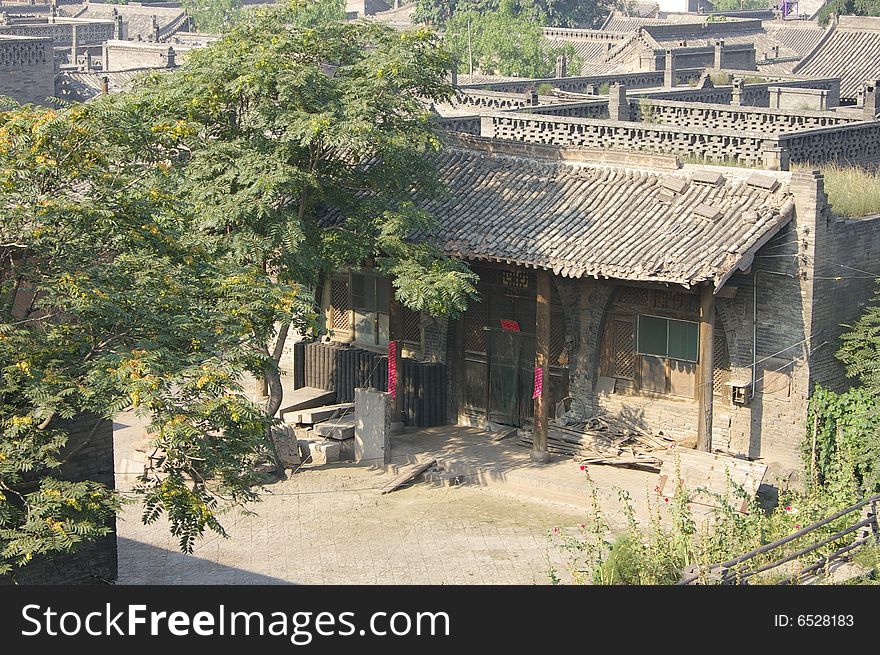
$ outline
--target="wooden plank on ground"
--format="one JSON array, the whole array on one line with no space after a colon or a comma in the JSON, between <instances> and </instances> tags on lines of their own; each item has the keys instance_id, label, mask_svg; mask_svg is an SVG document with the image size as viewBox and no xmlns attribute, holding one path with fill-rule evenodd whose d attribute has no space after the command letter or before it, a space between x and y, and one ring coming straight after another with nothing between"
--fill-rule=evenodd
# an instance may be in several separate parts
<instances>
[{"instance_id":1,"label":"wooden plank on ground","mask_svg":"<svg viewBox=\"0 0 880 655\"><path fill-rule=\"evenodd\" d=\"M743 487L750 500L754 498L768 468L766 464L736 458L724 455L677 447L664 452L657 488L658 493L668 497L673 497L676 490L676 465L683 485L690 494L692 502L709 506L718 506L718 500L713 494L724 497L732 490L728 484L728 476L733 483ZM748 503L736 497L727 499L735 508L742 512L746 511Z\"/></svg>"},{"instance_id":2,"label":"wooden plank on ground","mask_svg":"<svg viewBox=\"0 0 880 655\"><path fill-rule=\"evenodd\" d=\"M415 464L407 467L400 474L385 485L381 490L382 495L392 492L419 475L436 464L436 460L430 460L424 462Z\"/></svg>"},{"instance_id":3,"label":"wooden plank on ground","mask_svg":"<svg viewBox=\"0 0 880 655\"><path fill-rule=\"evenodd\" d=\"M509 437L517 435L517 429L514 427L503 427L497 431L491 433L489 440L491 442L497 442L505 439Z\"/></svg>"}]
</instances>

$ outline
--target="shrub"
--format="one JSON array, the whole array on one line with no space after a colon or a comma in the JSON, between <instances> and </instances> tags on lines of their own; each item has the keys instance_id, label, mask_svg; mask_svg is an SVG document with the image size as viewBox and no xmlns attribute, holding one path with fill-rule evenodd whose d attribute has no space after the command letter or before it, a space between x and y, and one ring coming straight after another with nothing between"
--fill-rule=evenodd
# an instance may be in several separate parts
<instances>
[{"instance_id":1,"label":"shrub","mask_svg":"<svg viewBox=\"0 0 880 655\"><path fill-rule=\"evenodd\" d=\"M858 167L835 163L828 163L820 167L824 176L825 190L833 210L839 216L851 218L857 218L872 215L880 214L880 174Z\"/></svg>"}]
</instances>

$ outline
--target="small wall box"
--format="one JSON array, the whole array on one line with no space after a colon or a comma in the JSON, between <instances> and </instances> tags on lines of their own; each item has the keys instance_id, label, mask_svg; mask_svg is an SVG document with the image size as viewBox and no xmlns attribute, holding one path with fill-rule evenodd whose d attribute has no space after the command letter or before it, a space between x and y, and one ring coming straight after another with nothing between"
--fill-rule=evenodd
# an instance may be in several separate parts
<instances>
[{"instance_id":1,"label":"small wall box","mask_svg":"<svg viewBox=\"0 0 880 655\"><path fill-rule=\"evenodd\" d=\"M727 383L730 387L731 391L731 400L734 405L746 405L748 404L751 391L751 381L732 381Z\"/></svg>"}]
</instances>

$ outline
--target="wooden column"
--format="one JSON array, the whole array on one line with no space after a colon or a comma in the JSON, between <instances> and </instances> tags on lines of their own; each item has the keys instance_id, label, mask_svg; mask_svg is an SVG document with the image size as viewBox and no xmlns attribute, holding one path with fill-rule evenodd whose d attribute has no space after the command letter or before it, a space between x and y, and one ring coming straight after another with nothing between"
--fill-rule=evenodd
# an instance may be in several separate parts
<instances>
[{"instance_id":1,"label":"wooden column","mask_svg":"<svg viewBox=\"0 0 880 655\"><path fill-rule=\"evenodd\" d=\"M699 354L697 382L698 420L697 449L706 452L711 452L712 446L713 398L713 374L714 326L714 291L712 283L706 283L700 288Z\"/></svg>"},{"instance_id":2,"label":"wooden column","mask_svg":"<svg viewBox=\"0 0 880 655\"><path fill-rule=\"evenodd\" d=\"M549 374L550 310L550 273L539 269L537 276L535 357L535 367L543 370L542 392L534 400L534 433L533 448L530 454L532 461L539 462L546 462L550 458L547 447L548 433Z\"/></svg>"}]
</instances>

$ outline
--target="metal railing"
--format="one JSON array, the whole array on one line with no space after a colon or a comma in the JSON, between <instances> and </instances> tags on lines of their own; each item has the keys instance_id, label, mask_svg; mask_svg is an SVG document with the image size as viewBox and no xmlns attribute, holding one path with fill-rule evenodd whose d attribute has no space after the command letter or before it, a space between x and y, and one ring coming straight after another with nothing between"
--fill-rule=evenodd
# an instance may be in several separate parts
<instances>
[{"instance_id":1,"label":"metal railing","mask_svg":"<svg viewBox=\"0 0 880 655\"><path fill-rule=\"evenodd\" d=\"M779 585L796 584L804 581L805 576L813 575L833 562L842 560L857 549L869 543L880 544L880 524L878 524L878 504L880 504L880 494L867 498L828 517L812 524L788 536L738 556L728 561L711 565L704 573L686 573L677 584L682 585L694 584L702 578L721 584L748 584L748 579L771 570L789 562L795 561L860 530L862 534L857 534L855 540L826 555L821 553L815 562L803 567L778 581ZM741 565L757 557L782 547L829 524L869 506L866 517L828 536L783 557L749 570L741 571Z\"/></svg>"}]
</instances>

